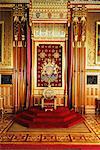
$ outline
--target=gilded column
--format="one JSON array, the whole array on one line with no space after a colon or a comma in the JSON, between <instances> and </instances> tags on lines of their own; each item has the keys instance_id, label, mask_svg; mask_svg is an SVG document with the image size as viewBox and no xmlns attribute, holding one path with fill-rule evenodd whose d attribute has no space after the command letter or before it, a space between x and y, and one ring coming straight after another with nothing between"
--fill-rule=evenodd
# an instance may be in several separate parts
<instances>
[{"instance_id":1,"label":"gilded column","mask_svg":"<svg viewBox=\"0 0 100 150\"><path fill-rule=\"evenodd\" d=\"M65 42L65 49L66 47L65 52L65 78L64 76L65 80L65 90L64 88L65 92L64 91L65 98L65 106L67 106L67 93L68 95L67 90L67 71L68 63L67 58L68 58L67 54L68 44L68 33L66 33Z\"/></svg>"},{"instance_id":2,"label":"gilded column","mask_svg":"<svg viewBox=\"0 0 100 150\"><path fill-rule=\"evenodd\" d=\"M26 93L26 38L27 34L26 36L27 23L28 19L27 21L27 6L26 5L22 5L22 9L21 24L21 36L22 46L20 56L21 54L21 62L20 67L21 65L20 72L20 88L23 90L20 92L21 102L21 108L23 109L25 107Z\"/></svg>"},{"instance_id":3,"label":"gilded column","mask_svg":"<svg viewBox=\"0 0 100 150\"><path fill-rule=\"evenodd\" d=\"M74 92L73 96L74 102L75 111L77 111L78 107L78 101L77 103L78 94L77 83L78 79L77 74L78 70L77 63L77 48L78 34L78 19L76 15L73 19L73 24L74 32L73 30L74 34L74 49L73 47L74 51L74 64L73 62L74 66L73 75L74 76L73 83L73 94Z\"/></svg>"},{"instance_id":4,"label":"gilded column","mask_svg":"<svg viewBox=\"0 0 100 150\"><path fill-rule=\"evenodd\" d=\"M37 79L35 75L34 69L35 70L34 68L36 67L35 63L35 59L34 59L36 54L35 53L35 46L34 33L34 23L31 28L32 28L32 33L31 37L32 41L32 67L31 71L32 77L35 77L31 79L32 81L32 90L31 88L33 102L32 102L34 105L35 101L34 92L35 82Z\"/></svg>"},{"instance_id":5,"label":"gilded column","mask_svg":"<svg viewBox=\"0 0 100 150\"><path fill-rule=\"evenodd\" d=\"M74 13L73 14L74 30L74 60L75 58L74 63L75 65L74 66L75 70L74 68L74 89L75 93L74 91L75 103L75 110L82 113L84 112L85 96L85 39L86 35L85 37L86 31L85 33L86 27L86 11L85 6L75 6L75 8L73 8Z\"/></svg>"},{"instance_id":6,"label":"gilded column","mask_svg":"<svg viewBox=\"0 0 100 150\"><path fill-rule=\"evenodd\" d=\"M14 10L14 20L13 18L14 23L13 24L14 31L13 35L14 33L13 40L13 57L16 59L12 59L15 61L13 62L14 68L14 104L15 112L19 111L18 110L18 64L17 60L18 54L18 32L19 20L18 11L18 7L19 6L15 5Z\"/></svg>"},{"instance_id":7,"label":"gilded column","mask_svg":"<svg viewBox=\"0 0 100 150\"><path fill-rule=\"evenodd\" d=\"M20 111L24 108L25 100L25 90L26 82L25 82L26 80L24 71L25 67L26 59L25 61L26 55L25 56L26 48L26 42L25 44L26 36L26 19L27 21L25 14L25 10L26 12L25 7L27 7L23 4L24 5L20 5L16 4L14 8L14 15L13 13L14 19L14 46L13 44L14 50L14 56L13 54L14 60L14 66L15 70L14 72L15 76L14 80L15 84L15 88L14 92L15 96L15 112Z\"/></svg>"},{"instance_id":8,"label":"gilded column","mask_svg":"<svg viewBox=\"0 0 100 150\"><path fill-rule=\"evenodd\" d=\"M82 36L81 40L82 44L81 57L81 61L82 59L81 64L81 89L82 87L81 91L82 95L81 93L81 112L82 114L85 113L85 73L86 59L86 43L85 45L86 39L86 15L85 15L81 18L82 26Z\"/></svg>"}]
</instances>

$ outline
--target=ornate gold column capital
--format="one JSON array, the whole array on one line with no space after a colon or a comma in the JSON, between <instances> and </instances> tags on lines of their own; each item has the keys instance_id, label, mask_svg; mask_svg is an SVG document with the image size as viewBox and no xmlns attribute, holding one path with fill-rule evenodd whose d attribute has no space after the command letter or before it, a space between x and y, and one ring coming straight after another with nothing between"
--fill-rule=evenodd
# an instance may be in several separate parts
<instances>
[{"instance_id":1,"label":"ornate gold column capital","mask_svg":"<svg viewBox=\"0 0 100 150\"><path fill-rule=\"evenodd\" d=\"M87 10L85 6L86 5L79 5L74 7L73 8L73 17L71 18L73 18L72 22L73 20L74 30L74 41L77 42L85 42L86 38L86 22L87 14ZM82 31L81 35L79 34L79 30L83 30Z\"/></svg>"},{"instance_id":2,"label":"ornate gold column capital","mask_svg":"<svg viewBox=\"0 0 100 150\"><path fill-rule=\"evenodd\" d=\"M15 6L13 8L13 16L14 30L14 40L17 41L19 40L18 38L20 35L20 39L22 39L19 41L22 41L23 46L25 46L26 32L26 28L27 14L27 5L25 4L15 4ZM19 36L19 28L20 28L20 32L21 30L20 34Z\"/></svg>"}]
</instances>

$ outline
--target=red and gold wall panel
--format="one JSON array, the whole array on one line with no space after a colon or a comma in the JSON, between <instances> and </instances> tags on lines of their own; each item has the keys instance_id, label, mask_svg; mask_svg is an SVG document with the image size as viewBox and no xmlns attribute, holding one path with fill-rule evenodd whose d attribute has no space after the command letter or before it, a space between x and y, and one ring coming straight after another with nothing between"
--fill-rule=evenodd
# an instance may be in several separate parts
<instances>
[{"instance_id":1,"label":"red and gold wall panel","mask_svg":"<svg viewBox=\"0 0 100 150\"><path fill-rule=\"evenodd\" d=\"M37 87L44 87L48 86L48 82L44 81L41 77L42 66L46 60L47 61L50 60L50 61L56 63L54 64L58 66L58 70L57 77L52 83L51 81L51 86L54 87L62 87L62 46L59 44L39 44L37 47Z\"/></svg>"}]
</instances>

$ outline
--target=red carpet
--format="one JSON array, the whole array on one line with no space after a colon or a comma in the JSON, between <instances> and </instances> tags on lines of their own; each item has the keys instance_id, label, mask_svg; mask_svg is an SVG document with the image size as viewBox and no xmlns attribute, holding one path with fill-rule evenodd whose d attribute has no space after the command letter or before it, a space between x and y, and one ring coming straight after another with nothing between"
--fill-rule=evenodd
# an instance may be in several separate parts
<instances>
[{"instance_id":1,"label":"red carpet","mask_svg":"<svg viewBox=\"0 0 100 150\"><path fill-rule=\"evenodd\" d=\"M46 144L42 145L43 144L34 144L36 145L32 144L4 144L0 145L0 150L100 150L100 146L98 145L67 145L61 144L63 145L57 144L49 144L51 145Z\"/></svg>"},{"instance_id":2,"label":"red carpet","mask_svg":"<svg viewBox=\"0 0 100 150\"><path fill-rule=\"evenodd\" d=\"M23 112L16 115L16 122L24 126L31 128L66 128L81 122L84 120L82 116L78 113L77 114L74 110L70 111L67 107L58 107L57 110L51 111L47 111L46 113L43 109L42 111L41 108L37 107L33 107L29 109L28 110Z\"/></svg>"}]
</instances>

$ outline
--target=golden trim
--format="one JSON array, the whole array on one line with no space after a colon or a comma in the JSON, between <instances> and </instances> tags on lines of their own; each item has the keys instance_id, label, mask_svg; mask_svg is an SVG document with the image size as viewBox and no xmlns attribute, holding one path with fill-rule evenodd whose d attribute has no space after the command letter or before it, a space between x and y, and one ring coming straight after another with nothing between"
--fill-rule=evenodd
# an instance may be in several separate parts
<instances>
[{"instance_id":1,"label":"golden trim","mask_svg":"<svg viewBox=\"0 0 100 150\"><path fill-rule=\"evenodd\" d=\"M2 4L4 3L0 4L0 8L12 8L16 5L14 4Z\"/></svg>"},{"instance_id":2,"label":"golden trim","mask_svg":"<svg viewBox=\"0 0 100 150\"><path fill-rule=\"evenodd\" d=\"M0 63L4 62L3 61L3 57L4 47L4 21L0 21L0 23L2 26L2 40L1 53L1 62Z\"/></svg>"},{"instance_id":3,"label":"golden trim","mask_svg":"<svg viewBox=\"0 0 100 150\"><path fill-rule=\"evenodd\" d=\"M97 21L96 24L96 64L100 64L100 61L98 61L98 58L99 57L100 57L100 56L97 55L99 54L97 54L98 48L98 25L100 25L100 22Z\"/></svg>"},{"instance_id":4,"label":"golden trim","mask_svg":"<svg viewBox=\"0 0 100 150\"><path fill-rule=\"evenodd\" d=\"M11 66L9 67L13 68L13 32L11 32L11 40L12 44L11 49ZM12 23L11 25L13 30L13 17L11 19L11 23Z\"/></svg>"}]
</instances>

